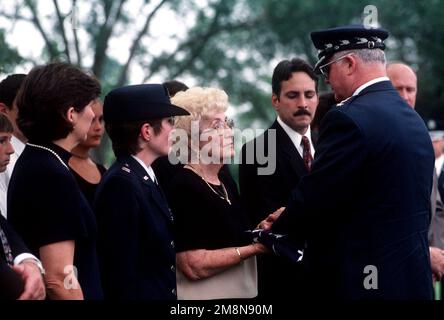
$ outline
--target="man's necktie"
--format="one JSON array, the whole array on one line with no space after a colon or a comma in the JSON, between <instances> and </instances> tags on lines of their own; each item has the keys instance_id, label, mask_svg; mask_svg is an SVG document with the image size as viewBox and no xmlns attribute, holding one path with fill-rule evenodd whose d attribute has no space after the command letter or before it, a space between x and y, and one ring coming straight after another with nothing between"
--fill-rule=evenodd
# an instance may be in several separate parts
<instances>
[{"instance_id":1,"label":"man's necktie","mask_svg":"<svg viewBox=\"0 0 444 320\"><path fill-rule=\"evenodd\" d=\"M3 248L6 259L7 264L12 267L13 265L13 258L11 249L9 243L3 230L0 225L0 238Z\"/></svg>"},{"instance_id":2,"label":"man's necktie","mask_svg":"<svg viewBox=\"0 0 444 320\"><path fill-rule=\"evenodd\" d=\"M303 157L304 163L308 171L310 171L311 167L311 162L312 164L313 158L311 152L310 143L307 137L306 136L302 136L302 139L301 144L303 147Z\"/></svg>"}]
</instances>

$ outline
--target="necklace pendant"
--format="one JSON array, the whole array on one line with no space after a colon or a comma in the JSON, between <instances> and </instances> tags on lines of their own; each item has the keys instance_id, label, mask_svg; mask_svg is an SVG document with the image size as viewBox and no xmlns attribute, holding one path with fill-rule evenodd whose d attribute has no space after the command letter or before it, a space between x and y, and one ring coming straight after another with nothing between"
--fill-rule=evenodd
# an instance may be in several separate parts
<instances>
[{"instance_id":1,"label":"necklace pendant","mask_svg":"<svg viewBox=\"0 0 444 320\"><path fill-rule=\"evenodd\" d=\"M191 165L188 164L183 167L188 168L201 178L213 193L219 197L221 199L225 201L230 205L232 204L230 199L229 198L228 193L222 181L220 181L222 189L223 194L222 194L213 188L207 180L206 180L204 175L199 173L196 169L191 166Z\"/></svg>"}]
</instances>

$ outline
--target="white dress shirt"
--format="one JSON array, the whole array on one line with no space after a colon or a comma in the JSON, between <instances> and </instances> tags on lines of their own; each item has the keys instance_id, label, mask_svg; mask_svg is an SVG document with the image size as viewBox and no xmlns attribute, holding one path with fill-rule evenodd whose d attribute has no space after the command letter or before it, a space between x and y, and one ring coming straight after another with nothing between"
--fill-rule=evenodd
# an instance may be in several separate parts
<instances>
[{"instance_id":1,"label":"white dress shirt","mask_svg":"<svg viewBox=\"0 0 444 320\"><path fill-rule=\"evenodd\" d=\"M441 156L435 159L435 166L436 172L438 176L441 174L441 171L443 167L444 161L444 154L441 155Z\"/></svg>"},{"instance_id":2,"label":"white dress shirt","mask_svg":"<svg viewBox=\"0 0 444 320\"><path fill-rule=\"evenodd\" d=\"M357 95L362 91L369 86L379 82L385 81L389 81L391 80L387 77L386 76L382 77L379 77L365 83L356 89L352 96L356 96Z\"/></svg>"},{"instance_id":3,"label":"white dress shirt","mask_svg":"<svg viewBox=\"0 0 444 320\"><path fill-rule=\"evenodd\" d=\"M362 91L369 86L379 82L386 81L390 81L388 77L384 76L385 77L379 77L369 81L365 83L356 89L354 93L349 97L336 104L337 107L343 106L350 98L357 95Z\"/></svg>"},{"instance_id":4,"label":"white dress shirt","mask_svg":"<svg viewBox=\"0 0 444 320\"><path fill-rule=\"evenodd\" d=\"M131 155L145 170L149 176L152 181L157 184L158 183L154 172L151 166L147 166L142 160L137 157L133 155Z\"/></svg>"},{"instance_id":5,"label":"white dress shirt","mask_svg":"<svg viewBox=\"0 0 444 320\"><path fill-rule=\"evenodd\" d=\"M16 161L23 151L26 145L21 141L13 135L11 139L11 143L14 149L14 153L10 155L10 162L7 167L5 171L0 173L0 206L1 214L7 219L7 192L9 183Z\"/></svg>"},{"instance_id":6,"label":"white dress shirt","mask_svg":"<svg viewBox=\"0 0 444 320\"><path fill-rule=\"evenodd\" d=\"M297 132L290 127L282 121L282 120L278 115L277 120L279 124L284 130L287 134L293 143L296 149L302 158L303 158L303 147L301 144L302 139L302 135ZM304 134L308 139L310 143L310 147L312 156L314 157L315 151L312 141L311 136L311 127L309 126L305 134Z\"/></svg>"}]
</instances>

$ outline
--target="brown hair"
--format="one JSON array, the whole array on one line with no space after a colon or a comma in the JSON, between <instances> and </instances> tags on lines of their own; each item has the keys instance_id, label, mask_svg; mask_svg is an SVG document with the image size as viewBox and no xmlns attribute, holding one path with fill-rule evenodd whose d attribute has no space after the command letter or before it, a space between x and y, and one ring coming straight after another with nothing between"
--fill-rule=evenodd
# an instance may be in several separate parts
<instances>
[{"instance_id":1,"label":"brown hair","mask_svg":"<svg viewBox=\"0 0 444 320\"><path fill-rule=\"evenodd\" d=\"M124 155L134 155L138 153L141 149L138 143L138 139L140 132L141 127L147 122L152 128L153 126L154 134L158 135L162 129L162 119L152 119L154 120L149 120L133 122L126 122L120 123L116 122L106 123L105 126L107 132L112 142L112 148L116 157Z\"/></svg>"},{"instance_id":2,"label":"brown hair","mask_svg":"<svg viewBox=\"0 0 444 320\"><path fill-rule=\"evenodd\" d=\"M278 98L280 97L281 89L282 82L290 79L293 73L298 72L303 72L307 74L315 83L315 87L316 93L318 90L318 78L314 72L310 64L303 60L299 58L294 58L290 60L284 60L280 61L273 71L272 80L272 91Z\"/></svg>"},{"instance_id":3,"label":"brown hair","mask_svg":"<svg viewBox=\"0 0 444 320\"><path fill-rule=\"evenodd\" d=\"M92 76L71 65L64 63L52 63L50 64L33 68L24 81L21 88L18 93L16 102L19 110L17 121L17 125L26 137L32 141L38 141L47 142L65 138L73 129L73 125L66 118L66 113L72 106L77 112L81 112L89 103L100 95L101 90L99 82Z\"/></svg>"},{"instance_id":4,"label":"brown hair","mask_svg":"<svg viewBox=\"0 0 444 320\"><path fill-rule=\"evenodd\" d=\"M4 113L0 113L0 132L5 133L5 132L10 133L14 132L13 131L13 126L10 120L9 119Z\"/></svg>"},{"instance_id":5,"label":"brown hair","mask_svg":"<svg viewBox=\"0 0 444 320\"><path fill-rule=\"evenodd\" d=\"M311 123L311 130L317 132L319 131L320 124L322 120L329 110L337 103L335 99L335 96L333 92L327 92L320 95L319 96L319 100L317 108L313 119Z\"/></svg>"},{"instance_id":6,"label":"brown hair","mask_svg":"<svg viewBox=\"0 0 444 320\"><path fill-rule=\"evenodd\" d=\"M0 82L0 102L5 104L8 109L12 110L13 106L13 102L21 85L26 77L26 74L13 74L10 75Z\"/></svg>"}]
</instances>

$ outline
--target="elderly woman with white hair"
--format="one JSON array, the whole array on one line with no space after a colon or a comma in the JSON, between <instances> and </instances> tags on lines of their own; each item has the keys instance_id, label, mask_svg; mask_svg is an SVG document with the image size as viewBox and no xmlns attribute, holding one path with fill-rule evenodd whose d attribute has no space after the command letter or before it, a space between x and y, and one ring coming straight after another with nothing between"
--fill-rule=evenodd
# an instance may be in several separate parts
<instances>
[{"instance_id":1,"label":"elderly woman with white hair","mask_svg":"<svg viewBox=\"0 0 444 320\"><path fill-rule=\"evenodd\" d=\"M204 299L251 298L257 295L256 255L266 251L265 247L258 243L252 244L245 236L245 231L248 227L246 216L241 210L238 192L235 183L227 170L221 170L228 159L234 157L232 122L228 120L225 113L228 106L228 95L220 89L195 87L178 93L172 98L172 102L190 112L190 117L178 119L175 135L182 135L178 145L186 148L179 148L180 152L179 158L185 158L186 165L173 177L166 191L175 219L176 234L177 286L178 299ZM172 149L178 149L177 145Z\"/></svg>"}]
</instances>

